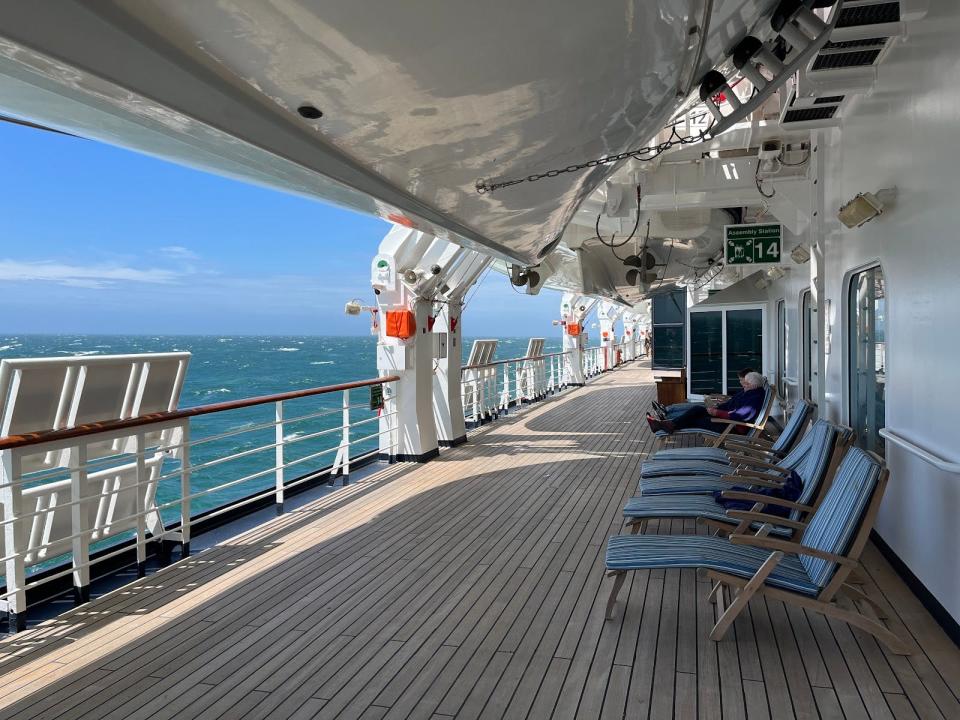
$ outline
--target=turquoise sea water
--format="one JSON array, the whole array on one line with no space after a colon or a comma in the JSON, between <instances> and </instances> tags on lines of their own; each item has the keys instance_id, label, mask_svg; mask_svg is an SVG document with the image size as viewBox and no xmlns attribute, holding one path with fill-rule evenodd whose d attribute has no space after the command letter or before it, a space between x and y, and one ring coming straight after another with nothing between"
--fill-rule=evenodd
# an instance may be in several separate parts
<instances>
[{"instance_id":1,"label":"turquoise sea water","mask_svg":"<svg viewBox=\"0 0 960 720\"><path fill-rule=\"evenodd\" d=\"M14 358L180 351L193 353L181 396L180 407L189 407L376 377L375 337L291 336L161 336L75 335L0 336L0 358ZM267 474L192 500L192 516L273 486L274 449L270 448L235 460L194 471L191 491L195 492L262 472ZM285 425L284 436L289 441L341 426L341 393L285 402L285 418L324 412L329 414ZM274 404L262 406L198 417L191 422L192 441L242 428L274 422ZM323 452L336 446L340 438L338 431L287 445L286 461L309 458L286 471L287 481L331 465L335 452ZM190 453L194 465L273 443L273 426L196 445ZM351 422L371 421L350 431L352 441L377 433L376 413L369 410L369 390L353 390L350 404L362 406L351 410ZM498 346L497 359L523 356L528 338L502 338ZM162 481L157 494L160 504L179 498L179 481L174 478ZM370 437L350 450L353 457L377 448L377 437ZM545 352L559 351L560 339L556 336L547 340ZM179 509L172 507L162 512L166 521L178 518ZM177 461L165 461L164 474L176 472ZM468 337L463 344L468 354L473 339Z\"/></svg>"}]
</instances>

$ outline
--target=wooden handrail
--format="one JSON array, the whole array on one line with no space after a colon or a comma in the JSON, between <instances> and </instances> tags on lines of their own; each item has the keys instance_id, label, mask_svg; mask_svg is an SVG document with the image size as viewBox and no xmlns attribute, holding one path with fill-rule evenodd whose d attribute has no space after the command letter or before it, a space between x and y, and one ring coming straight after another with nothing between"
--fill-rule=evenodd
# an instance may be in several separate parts
<instances>
[{"instance_id":1,"label":"wooden handrail","mask_svg":"<svg viewBox=\"0 0 960 720\"><path fill-rule=\"evenodd\" d=\"M493 361L488 363L477 365L472 365L462 366L461 371L484 368L508 363L542 359L569 354L572 351L564 351L562 352L544 354L533 356L527 356L519 358L515 358Z\"/></svg>"},{"instance_id":2,"label":"wooden handrail","mask_svg":"<svg viewBox=\"0 0 960 720\"><path fill-rule=\"evenodd\" d=\"M47 430L0 438L0 450L4 450L26 447L47 442L72 439L109 431L132 429L161 422L167 422L220 412L331 393L341 391L383 384L400 380L398 376L387 376L340 384L210 404L164 412L153 413L136 417L92 423L56 430Z\"/></svg>"}]
</instances>

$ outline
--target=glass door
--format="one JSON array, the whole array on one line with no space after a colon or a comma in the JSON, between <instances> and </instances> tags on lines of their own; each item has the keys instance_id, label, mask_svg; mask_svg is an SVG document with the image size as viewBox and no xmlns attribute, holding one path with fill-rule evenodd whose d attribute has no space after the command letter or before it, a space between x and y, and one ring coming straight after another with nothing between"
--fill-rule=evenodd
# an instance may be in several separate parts
<instances>
[{"instance_id":1,"label":"glass door","mask_svg":"<svg viewBox=\"0 0 960 720\"><path fill-rule=\"evenodd\" d=\"M755 309L731 310L726 312L726 369L728 394L732 391L739 389L738 371L749 368L757 372L763 373L763 311L759 308Z\"/></svg>"},{"instance_id":2,"label":"glass door","mask_svg":"<svg viewBox=\"0 0 960 720\"><path fill-rule=\"evenodd\" d=\"M688 348L689 395L700 396L715 393L731 394L740 390L738 371L748 369L764 373L764 312L762 307L748 308L717 308L690 311Z\"/></svg>"},{"instance_id":3,"label":"glass door","mask_svg":"<svg viewBox=\"0 0 960 720\"><path fill-rule=\"evenodd\" d=\"M724 392L723 315L722 311L690 313L690 360L689 364L690 386L690 393L696 395L706 395Z\"/></svg>"},{"instance_id":4,"label":"glass door","mask_svg":"<svg viewBox=\"0 0 960 720\"><path fill-rule=\"evenodd\" d=\"M851 281L849 300L849 377L850 421L857 434L857 444L864 448L882 455L885 450L884 441L879 432L885 425L885 353L886 349L885 328L885 284L881 267L874 267L854 275Z\"/></svg>"}]
</instances>

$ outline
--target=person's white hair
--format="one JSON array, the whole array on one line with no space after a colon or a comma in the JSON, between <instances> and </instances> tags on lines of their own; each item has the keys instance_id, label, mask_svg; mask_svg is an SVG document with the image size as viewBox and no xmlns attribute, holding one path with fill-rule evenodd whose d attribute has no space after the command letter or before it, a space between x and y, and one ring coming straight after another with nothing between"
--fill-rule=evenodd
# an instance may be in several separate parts
<instances>
[{"instance_id":1,"label":"person's white hair","mask_svg":"<svg viewBox=\"0 0 960 720\"><path fill-rule=\"evenodd\" d=\"M759 388L766 387L768 380L765 376L760 373L754 371L746 374L744 381L753 388Z\"/></svg>"}]
</instances>

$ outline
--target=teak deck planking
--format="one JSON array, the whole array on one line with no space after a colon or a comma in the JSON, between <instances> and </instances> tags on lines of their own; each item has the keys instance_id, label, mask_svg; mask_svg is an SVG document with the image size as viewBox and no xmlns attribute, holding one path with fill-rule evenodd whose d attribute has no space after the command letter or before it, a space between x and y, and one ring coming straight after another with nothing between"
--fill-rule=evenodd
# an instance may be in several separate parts
<instances>
[{"instance_id":1,"label":"teak deck planking","mask_svg":"<svg viewBox=\"0 0 960 720\"><path fill-rule=\"evenodd\" d=\"M642 417L655 391L649 371L636 362L472 432L469 442L426 464L385 466L353 484L0 644L0 720L216 718L582 718L960 718L960 653L874 547L864 555L869 589L891 616L890 622L917 642L918 652L908 658L891 655L871 637L844 624L764 598L756 598L721 643L708 640L714 609L706 597L710 587L691 570L633 572L614 621L602 619L609 582L602 569L606 538L622 530L621 506L636 490L639 465L655 445ZM650 522L646 532L703 532L692 520Z\"/></svg>"}]
</instances>

